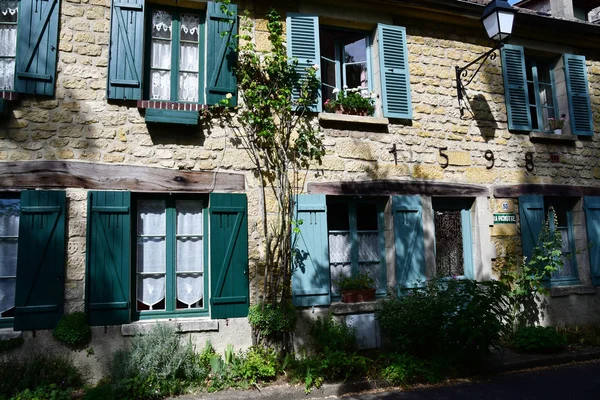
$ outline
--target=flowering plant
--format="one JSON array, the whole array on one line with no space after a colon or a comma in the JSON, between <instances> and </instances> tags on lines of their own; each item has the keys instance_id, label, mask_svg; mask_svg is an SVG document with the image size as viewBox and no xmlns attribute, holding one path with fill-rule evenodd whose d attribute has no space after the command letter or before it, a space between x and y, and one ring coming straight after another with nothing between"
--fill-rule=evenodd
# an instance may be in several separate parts
<instances>
[{"instance_id":1,"label":"flowering plant","mask_svg":"<svg viewBox=\"0 0 600 400\"><path fill-rule=\"evenodd\" d=\"M349 89L345 85L342 91L337 88L333 90L333 94L337 96L335 100L327 99L324 105L325 111L333 113L340 112L344 114L359 115L365 115L372 116L375 110L374 105L375 94L373 92L369 93L367 89L360 87Z\"/></svg>"},{"instance_id":2,"label":"flowering plant","mask_svg":"<svg viewBox=\"0 0 600 400\"><path fill-rule=\"evenodd\" d=\"M563 114L560 119L548 118L549 125L551 130L561 129L564 127L565 123L565 115Z\"/></svg>"}]
</instances>

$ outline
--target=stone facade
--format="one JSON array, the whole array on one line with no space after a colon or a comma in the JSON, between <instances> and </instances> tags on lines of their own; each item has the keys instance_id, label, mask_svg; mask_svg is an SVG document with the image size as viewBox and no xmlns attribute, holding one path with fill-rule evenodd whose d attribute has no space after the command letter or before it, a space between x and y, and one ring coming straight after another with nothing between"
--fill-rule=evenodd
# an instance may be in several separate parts
<instances>
[{"instance_id":1,"label":"stone facade","mask_svg":"<svg viewBox=\"0 0 600 400\"><path fill-rule=\"evenodd\" d=\"M526 133L508 132L501 57L487 61L467 90L469 98L462 114L457 105L454 67L467 64L489 49L490 42L484 39L482 28L474 21L460 28L456 19L439 17L431 20L420 11L378 3L369 5L358 3L343 10L331 2L314 3L302 2L299 8L281 6L280 11L315 13L334 25L372 30L378 21L406 26L413 117L411 122L386 121L372 128L338 121L322 123L326 153L321 165L315 166L308 178L309 182L396 180L479 185L492 191L495 185L564 184L600 189L600 53L582 43L554 43L549 32L546 42L536 42L537 49L585 55L594 124L594 136L572 142L549 140L536 141ZM64 0L61 7L56 94L52 99L23 94L18 102L11 102L8 117L0 122L0 162L20 162L37 160L149 166L175 170L237 172L245 176L249 216L251 299L257 301L260 278L254 268L261 255L258 187L249 158L232 140L232 134L227 129L206 123L194 128L177 128L148 124L134 102L105 100L110 28L110 0ZM86 249L87 189L66 188L68 209L65 311L83 310L84 302ZM600 296L589 278L589 259L582 232L578 239L583 249L578 256L579 275L586 291L555 291L546 323L599 322ZM490 271L477 272L479 278L491 276L491 257L502 256L519 237L517 225L493 225L491 215L502 198L478 198L478 232L490 232L481 239L480 254ZM211 328L199 328L191 334L201 346L208 337L221 349L231 340L238 348L250 345L250 331L246 320L232 322L223 320L218 323L218 334ZM241 10L248 9L255 19L254 38L260 50L269 50L262 1L239 4ZM106 341L106 337L119 337L118 343L124 342L119 329L105 330L94 328L95 361L102 359L115 345ZM48 333L36 337L27 333L27 342L53 342ZM534 171L526 170L526 152L533 152ZM205 7L203 3L179 1L181 7ZM515 37L513 43L532 44L532 37ZM494 167L484 156L489 149L494 155ZM448 159L447 169L439 149L445 149ZM511 207L518 214L518 201L510 198ZM389 149L397 145L397 163ZM559 156L559 163L550 161L550 154ZM496 248L489 250L484 243L491 241ZM393 234L387 226L388 243Z\"/></svg>"}]
</instances>

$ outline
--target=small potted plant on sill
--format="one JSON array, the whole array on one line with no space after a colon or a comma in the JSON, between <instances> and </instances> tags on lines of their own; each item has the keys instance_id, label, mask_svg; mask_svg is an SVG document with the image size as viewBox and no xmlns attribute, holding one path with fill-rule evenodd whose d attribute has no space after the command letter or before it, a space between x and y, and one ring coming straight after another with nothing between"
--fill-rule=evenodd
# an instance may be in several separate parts
<instances>
[{"instance_id":1,"label":"small potted plant on sill","mask_svg":"<svg viewBox=\"0 0 600 400\"><path fill-rule=\"evenodd\" d=\"M342 114L368 116L372 116L375 110L374 103L375 93L369 93L365 88L359 87L351 89L344 87L344 90L340 91L337 88L333 90L333 94L337 96L335 100L327 99L324 105L325 112Z\"/></svg>"},{"instance_id":2,"label":"small potted plant on sill","mask_svg":"<svg viewBox=\"0 0 600 400\"><path fill-rule=\"evenodd\" d=\"M548 120L550 129L553 130L554 134L562 134L562 128L564 127L565 123L565 114L562 114L560 119L548 118Z\"/></svg>"},{"instance_id":3,"label":"small potted plant on sill","mask_svg":"<svg viewBox=\"0 0 600 400\"><path fill-rule=\"evenodd\" d=\"M341 293L342 302L346 303L350 303L370 301L374 300L375 296L375 287L373 278L367 273L360 273L355 276L340 276L335 282Z\"/></svg>"}]
</instances>

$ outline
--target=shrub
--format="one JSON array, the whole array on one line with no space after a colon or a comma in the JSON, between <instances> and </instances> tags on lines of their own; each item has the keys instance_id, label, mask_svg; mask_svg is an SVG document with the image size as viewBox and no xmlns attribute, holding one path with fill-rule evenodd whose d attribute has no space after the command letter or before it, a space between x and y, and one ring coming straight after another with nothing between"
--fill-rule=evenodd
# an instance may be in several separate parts
<instances>
[{"instance_id":1,"label":"shrub","mask_svg":"<svg viewBox=\"0 0 600 400\"><path fill-rule=\"evenodd\" d=\"M264 337L269 340L281 340L284 334L294 331L297 318L297 314L295 309L291 302L284 302L274 307L269 303L260 303L250 306L248 317L249 322L257 334L257 340L260 343Z\"/></svg>"},{"instance_id":2,"label":"shrub","mask_svg":"<svg viewBox=\"0 0 600 400\"><path fill-rule=\"evenodd\" d=\"M240 358L241 360L237 368L239 376L245 380L250 384L255 384L260 381L272 380L277 375L278 367L277 355L274 350L259 346L255 346L251 348Z\"/></svg>"},{"instance_id":3,"label":"shrub","mask_svg":"<svg viewBox=\"0 0 600 400\"><path fill-rule=\"evenodd\" d=\"M382 370L382 377L394 385L398 385L418 383L424 382L433 384L439 382L445 377L447 368L443 360L430 360L417 358L406 354L393 354L389 359L389 365Z\"/></svg>"},{"instance_id":4,"label":"shrub","mask_svg":"<svg viewBox=\"0 0 600 400\"><path fill-rule=\"evenodd\" d=\"M75 312L70 314L66 314L62 316L57 325L52 332L54 338L72 348L81 348L88 344L91 339L91 330L88 324L87 325L85 314L82 312Z\"/></svg>"},{"instance_id":5,"label":"shrub","mask_svg":"<svg viewBox=\"0 0 600 400\"><path fill-rule=\"evenodd\" d=\"M355 330L343 323L335 321L331 315L326 318L318 317L313 323L310 332L314 340L315 352L333 352L337 351L350 352L356 351L357 348L356 343Z\"/></svg>"},{"instance_id":6,"label":"shrub","mask_svg":"<svg viewBox=\"0 0 600 400\"><path fill-rule=\"evenodd\" d=\"M600 347L600 325L586 325L580 326L574 325L576 326L567 326L557 327L557 331L564 336L570 346L589 346Z\"/></svg>"},{"instance_id":7,"label":"shrub","mask_svg":"<svg viewBox=\"0 0 600 400\"><path fill-rule=\"evenodd\" d=\"M467 363L477 361L489 352L491 346L499 346L505 327L503 323L507 315L503 306L505 287L497 281L479 282L471 280L446 280L436 279L429 282L424 289L413 290L403 297L380 302L380 310L375 314L388 347L396 351L420 357L433 357L444 354L451 358Z\"/></svg>"},{"instance_id":8,"label":"shrub","mask_svg":"<svg viewBox=\"0 0 600 400\"><path fill-rule=\"evenodd\" d=\"M29 390L29 392L21 393L21 396L31 396L26 398L34 398L32 393L40 393L56 391L58 393L62 391L70 393L70 389L80 387L82 383L81 376L79 372L68 359L62 357L46 355L37 355L33 358L19 361L15 360L9 360L0 362L0 398L15 396L19 393ZM52 398L43 396L39 398Z\"/></svg>"},{"instance_id":9,"label":"shrub","mask_svg":"<svg viewBox=\"0 0 600 400\"><path fill-rule=\"evenodd\" d=\"M513 346L518 352L541 353L552 353L562 351L566 346L567 342L564 336L561 334L553 327L529 326L531 327L522 327L517 330L514 337Z\"/></svg>"}]
</instances>

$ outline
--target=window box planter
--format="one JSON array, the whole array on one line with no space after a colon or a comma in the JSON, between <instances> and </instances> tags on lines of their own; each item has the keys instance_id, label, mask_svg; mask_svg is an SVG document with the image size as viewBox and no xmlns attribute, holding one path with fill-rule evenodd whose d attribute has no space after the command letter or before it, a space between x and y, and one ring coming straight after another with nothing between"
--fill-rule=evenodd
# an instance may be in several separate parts
<instances>
[{"instance_id":1,"label":"window box planter","mask_svg":"<svg viewBox=\"0 0 600 400\"><path fill-rule=\"evenodd\" d=\"M373 301L375 298L375 288L370 289L354 290L341 290L341 299L343 303L351 303Z\"/></svg>"}]
</instances>

